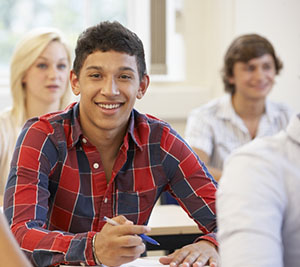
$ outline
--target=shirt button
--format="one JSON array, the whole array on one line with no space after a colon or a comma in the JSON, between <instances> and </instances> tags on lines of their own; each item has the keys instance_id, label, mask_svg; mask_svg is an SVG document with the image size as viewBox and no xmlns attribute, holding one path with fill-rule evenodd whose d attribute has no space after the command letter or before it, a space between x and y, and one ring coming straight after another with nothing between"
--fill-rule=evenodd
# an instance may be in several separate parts
<instances>
[{"instance_id":1,"label":"shirt button","mask_svg":"<svg viewBox=\"0 0 300 267\"><path fill-rule=\"evenodd\" d=\"M83 143L85 143L86 145L87 141L86 138L82 138Z\"/></svg>"},{"instance_id":2,"label":"shirt button","mask_svg":"<svg viewBox=\"0 0 300 267\"><path fill-rule=\"evenodd\" d=\"M94 163L93 166L96 170L97 169L99 168L99 164L98 163Z\"/></svg>"},{"instance_id":3,"label":"shirt button","mask_svg":"<svg viewBox=\"0 0 300 267\"><path fill-rule=\"evenodd\" d=\"M106 196L104 199L104 203L106 204L108 200Z\"/></svg>"}]
</instances>

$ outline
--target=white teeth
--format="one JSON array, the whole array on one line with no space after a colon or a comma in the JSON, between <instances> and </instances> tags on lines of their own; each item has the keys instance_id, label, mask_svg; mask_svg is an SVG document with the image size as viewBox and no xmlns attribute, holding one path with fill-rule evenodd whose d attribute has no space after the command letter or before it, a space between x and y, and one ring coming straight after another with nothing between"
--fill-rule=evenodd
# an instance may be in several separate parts
<instances>
[{"instance_id":1,"label":"white teeth","mask_svg":"<svg viewBox=\"0 0 300 267\"><path fill-rule=\"evenodd\" d=\"M114 109L120 107L120 104L98 104L101 108L108 109Z\"/></svg>"}]
</instances>

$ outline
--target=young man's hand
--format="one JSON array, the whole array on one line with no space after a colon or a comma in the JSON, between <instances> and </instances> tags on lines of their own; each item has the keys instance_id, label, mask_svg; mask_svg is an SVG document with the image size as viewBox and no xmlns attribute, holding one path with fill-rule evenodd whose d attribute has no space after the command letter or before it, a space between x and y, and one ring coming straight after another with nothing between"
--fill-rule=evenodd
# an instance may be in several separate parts
<instances>
[{"instance_id":1,"label":"young man's hand","mask_svg":"<svg viewBox=\"0 0 300 267\"><path fill-rule=\"evenodd\" d=\"M130 262L134 260L139 257L145 250L145 246L141 238L137 235L145 233L150 232L150 227L139 225L132 225L134 224L123 216L119 216L112 219L121 225L114 226L106 223L102 229L97 235L95 241L95 252L98 259L102 264L109 266L118 266L125 263Z\"/></svg>"},{"instance_id":2,"label":"young man's hand","mask_svg":"<svg viewBox=\"0 0 300 267\"><path fill-rule=\"evenodd\" d=\"M174 267L180 266L185 267L202 267L206 265L211 267L215 267L219 266L219 256L217 252L214 244L208 241L203 240L199 241L199 242L185 246L182 248L167 256L160 257L160 263Z\"/></svg>"}]
</instances>

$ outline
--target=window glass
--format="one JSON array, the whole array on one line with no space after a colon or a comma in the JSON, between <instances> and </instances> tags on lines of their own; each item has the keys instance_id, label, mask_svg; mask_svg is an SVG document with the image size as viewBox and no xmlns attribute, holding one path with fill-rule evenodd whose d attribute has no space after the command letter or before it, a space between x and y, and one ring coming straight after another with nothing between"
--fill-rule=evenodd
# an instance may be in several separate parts
<instances>
[{"instance_id":1,"label":"window glass","mask_svg":"<svg viewBox=\"0 0 300 267\"><path fill-rule=\"evenodd\" d=\"M57 27L65 33L70 42L71 47L74 48L78 35L87 27L104 20L117 20L122 24L127 25L127 0L36 0L6 0L0 2L0 49L1 53L0 62L0 72L2 76L8 74L9 63L14 47L24 33L36 27Z\"/></svg>"}]
</instances>

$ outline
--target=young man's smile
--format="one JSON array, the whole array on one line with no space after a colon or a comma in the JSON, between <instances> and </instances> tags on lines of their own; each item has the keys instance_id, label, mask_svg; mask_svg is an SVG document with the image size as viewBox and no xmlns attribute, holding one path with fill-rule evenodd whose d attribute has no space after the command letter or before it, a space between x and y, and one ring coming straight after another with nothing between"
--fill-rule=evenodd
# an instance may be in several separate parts
<instances>
[{"instance_id":1,"label":"young man's smile","mask_svg":"<svg viewBox=\"0 0 300 267\"><path fill-rule=\"evenodd\" d=\"M119 103L109 102L111 103L96 102L96 103L103 113L107 115L112 115L118 112L120 108L125 104L123 103Z\"/></svg>"}]
</instances>

